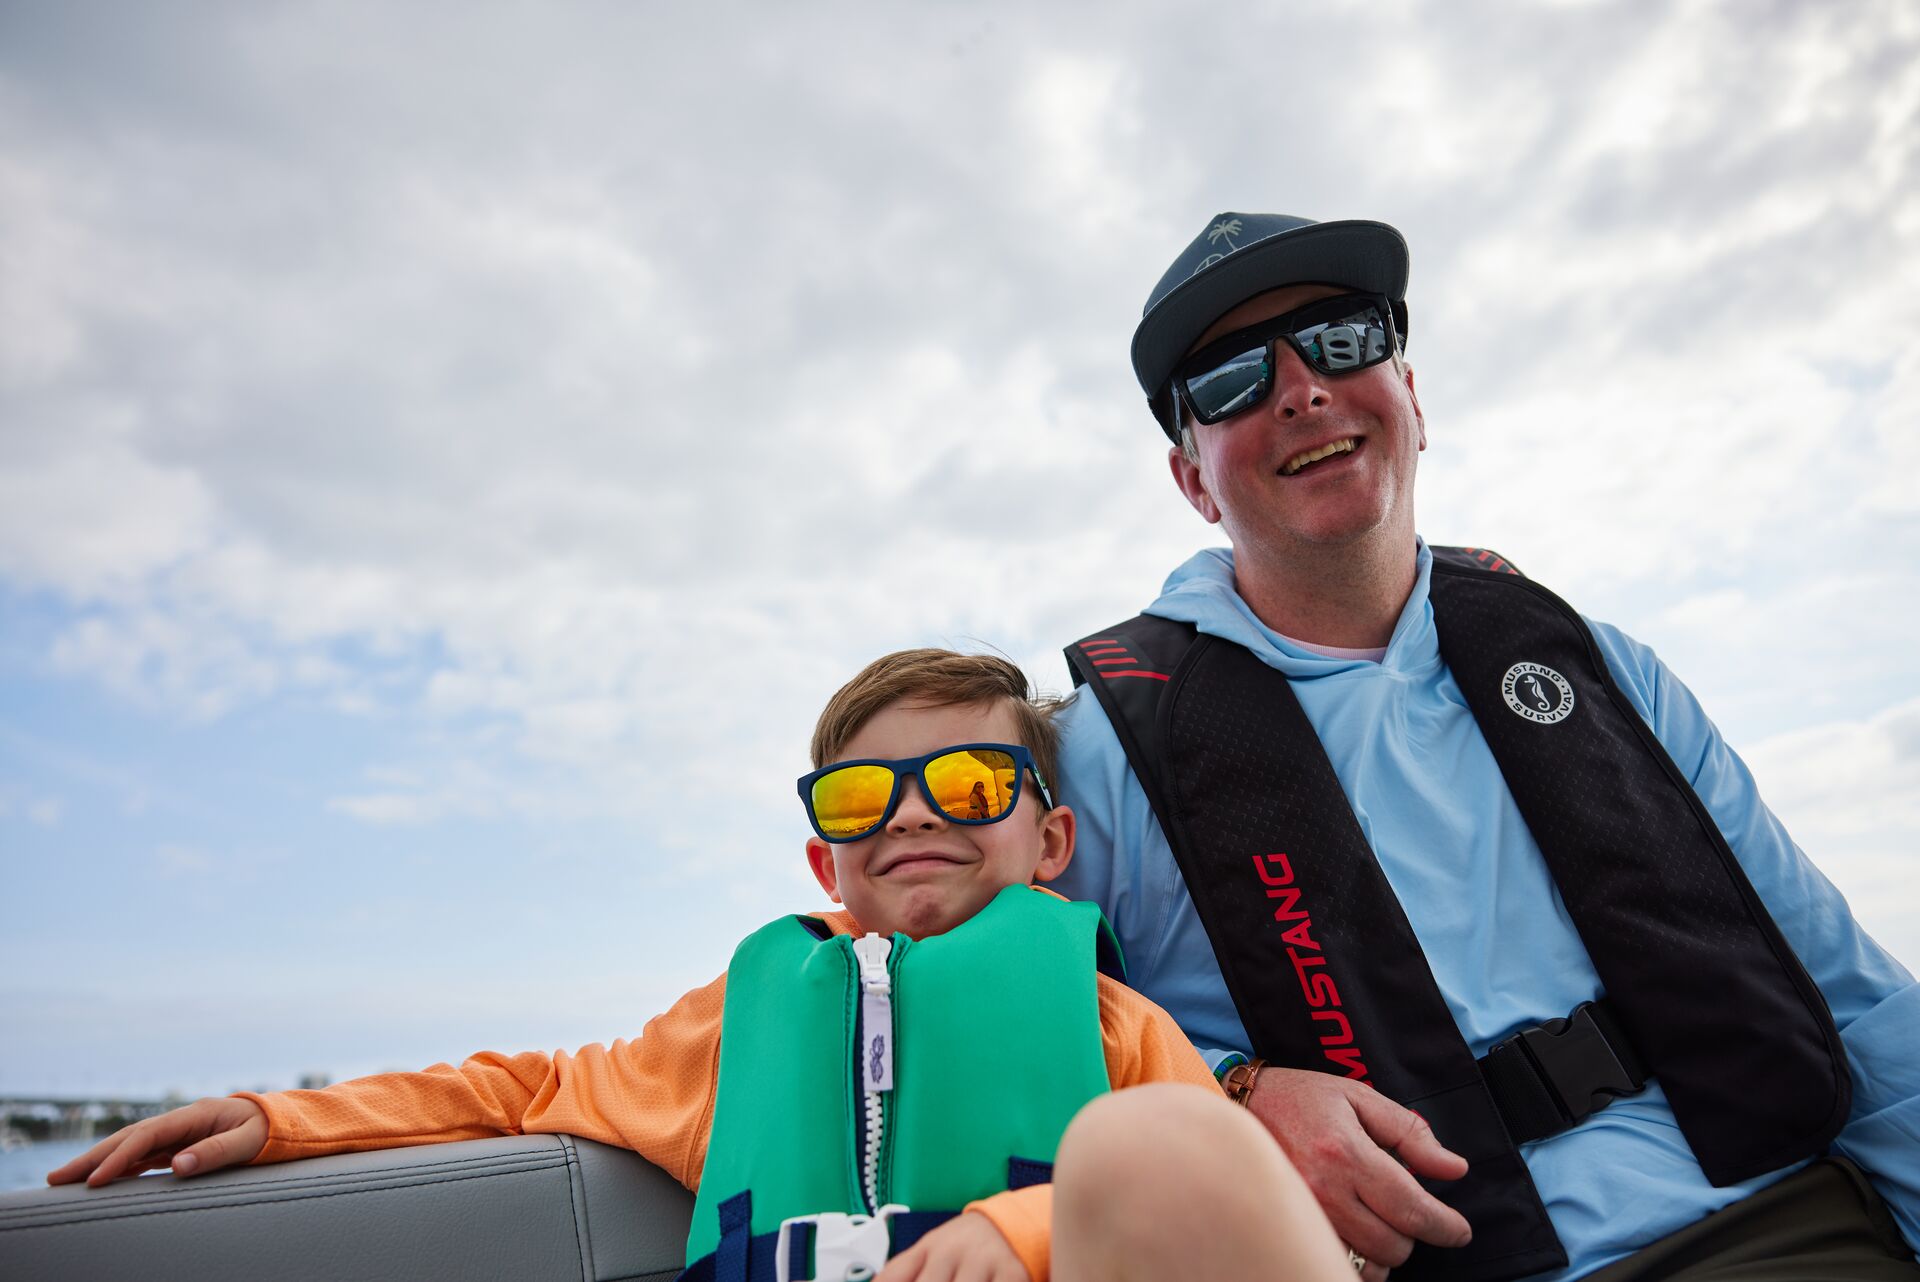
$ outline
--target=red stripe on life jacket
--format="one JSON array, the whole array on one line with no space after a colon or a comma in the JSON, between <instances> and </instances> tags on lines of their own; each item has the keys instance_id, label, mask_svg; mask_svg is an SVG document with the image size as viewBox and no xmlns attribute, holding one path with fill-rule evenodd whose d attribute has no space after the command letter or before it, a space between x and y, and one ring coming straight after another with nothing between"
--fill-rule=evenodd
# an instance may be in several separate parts
<instances>
[{"instance_id":1,"label":"red stripe on life jacket","mask_svg":"<svg viewBox=\"0 0 1920 1282\"><path fill-rule=\"evenodd\" d=\"M1518 576L1520 572L1508 566L1505 560L1497 554L1485 549L1466 547L1459 549L1469 554L1477 561L1491 571L1499 572L1501 571Z\"/></svg>"}]
</instances>

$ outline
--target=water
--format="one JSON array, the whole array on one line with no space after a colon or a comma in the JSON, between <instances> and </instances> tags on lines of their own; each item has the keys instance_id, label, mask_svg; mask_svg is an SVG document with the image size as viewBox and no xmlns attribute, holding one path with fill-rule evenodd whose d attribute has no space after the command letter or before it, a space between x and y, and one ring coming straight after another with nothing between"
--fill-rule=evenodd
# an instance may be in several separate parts
<instances>
[{"instance_id":1,"label":"water","mask_svg":"<svg viewBox=\"0 0 1920 1282\"><path fill-rule=\"evenodd\" d=\"M58 1140L35 1143L8 1151L0 1151L0 1192L44 1187L46 1173L87 1150L96 1140Z\"/></svg>"}]
</instances>

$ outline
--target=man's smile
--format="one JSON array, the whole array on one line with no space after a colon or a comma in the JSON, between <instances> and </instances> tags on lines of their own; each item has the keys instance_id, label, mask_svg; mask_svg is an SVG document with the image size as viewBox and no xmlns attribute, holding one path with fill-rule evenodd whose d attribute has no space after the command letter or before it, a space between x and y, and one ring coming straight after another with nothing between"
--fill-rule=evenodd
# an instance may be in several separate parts
<instances>
[{"instance_id":1,"label":"man's smile","mask_svg":"<svg viewBox=\"0 0 1920 1282\"><path fill-rule=\"evenodd\" d=\"M1364 438L1349 436L1329 441L1293 454L1284 461L1279 470L1281 476L1291 477L1326 460L1337 459L1358 451L1364 443Z\"/></svg>"}]
</instances>

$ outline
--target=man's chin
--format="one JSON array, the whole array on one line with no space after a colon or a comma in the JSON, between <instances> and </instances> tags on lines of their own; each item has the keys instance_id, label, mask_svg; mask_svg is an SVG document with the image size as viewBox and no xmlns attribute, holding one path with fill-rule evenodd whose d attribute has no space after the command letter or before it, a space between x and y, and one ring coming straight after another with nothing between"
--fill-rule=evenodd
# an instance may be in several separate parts
<instances>
[{"instance_id":1,"label":"man's chin","mask_svg":"<svg viewBox=\"0 0 1920 1282\"><path fill-rule=\"evenodd\" d=\"M1352 502L1319 504L1313 509L1290 513L1285 525L1284 538L1302 551L1333 552L1363 548L1396 528L1396 503L1376 497L1365 499L1355 494Z\"/></svg>"},{"instance_id":2,"label":"man's chin","mask_svg":"<svg viewBox=\"0 0 1920 1282\"><path fill-rule=\"evenodd\" d=\"M1317 519L1289 522L1284 528L1268 531L1265 536L1253 539L1231 538L1237 552L1258 550L1281 560L1305 554L1337 553L1363 548L1377 535L1386 523L1379 513L1330 513Z\"/></svg>"}]
</instances>

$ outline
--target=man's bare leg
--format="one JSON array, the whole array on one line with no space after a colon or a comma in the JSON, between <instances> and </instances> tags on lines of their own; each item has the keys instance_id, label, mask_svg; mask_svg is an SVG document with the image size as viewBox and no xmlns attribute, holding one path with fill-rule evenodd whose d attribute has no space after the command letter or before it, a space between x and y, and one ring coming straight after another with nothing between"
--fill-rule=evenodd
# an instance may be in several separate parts
<instances>
[{"instance_id":1,"label":"man's bare leg","mask_svg":"<svg viewBox=\"0 0 1920 1282\"><path fill-rule=\"evenodd\" d=\"M1223 1098L1192 1086L1156 1083L1100 1097L1080 1112L1062 1140L1054 1174L1052 1273L1057 1282L1103 1282L1201 1278L1287 1279L1302 1282L1352 1282L1355 1276L1347 1254L1306 1186L1263 1126Z\"/></svg>"}]
</instances>

